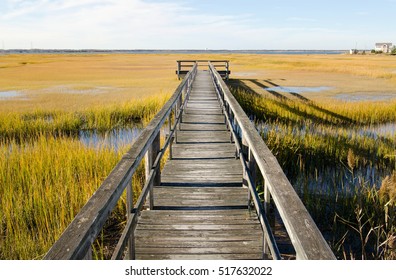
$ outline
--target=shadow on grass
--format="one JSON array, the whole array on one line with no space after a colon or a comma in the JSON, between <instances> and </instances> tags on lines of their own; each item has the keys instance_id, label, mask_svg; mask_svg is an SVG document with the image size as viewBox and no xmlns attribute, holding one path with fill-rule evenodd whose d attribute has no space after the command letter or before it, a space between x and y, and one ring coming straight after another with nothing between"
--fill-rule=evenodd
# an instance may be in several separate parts
<instances>
[{"instance_id":1,"label":"shadow on grass","mask_svg":"<svg viewBox=\"0 0 396 280\"><path fill-rule=\"evenodd\" d=\"M262 96L245 82L250 82L261 88L272 95L278 101L277 105L299 116L304 117L313 121L318 122L325 124L333 124L340 125L338 124L349 125L358 124L356 121L348 117L342 115L323 108L319 106L313 101L305 97L298 93L294 92L288 92L292 95L297 98L303 103L309 107L314 110L330 117L336 121L330 121L325 119L290 106L284 102L291 99L284 95L276 91L268 89L270 88L263 83L263 82L267 83L275 87L279 87L280 85L272 82L269 80L264 80L261 82L256 79L233 79L229 81L229 85L232 86L242 88L248 92L258 96Z\"/></svg>"},{"instance_id":2,"label":"shadow on grass","mask_svg":"<svg viewBox=\"0 0 396 280\"><path fill-rule=\"evenodd\" d=\"M279 122L288 126L299 127L304 124L307 119L316 124L331 126L341 126L348 127L359 123L347 117L320 107L310 100L297 93L292 93L301 97L295 102L301 102L315 111L322 113L322 117L312 113L307 112L296 106L290 106L291 99L278 92L266 90L267 87L260 81L249 79L240 80L232 79L228 83L235 93L238 89L242 89L247 93L257 97L265 98L264 96L248 85L246 82L251 82L270 93L275 98L271 98L271 102L288 112L300 117L302 121L295 118L291 118L286 115L282 116L268 110L264 106L257 104L253 101L236 96L246 113L256 116L256 118L262 121L274 121ZM390 164L391 162L382 156L378 155L375 148L362 146L356 143L351 143L351 139L347 136L341 135L333 135L327 134L322 136L323 140L327 145L335 147L340 150L337 152L333 151L333 154L328 154L324 151L315 151L326 160L322 163L326 165L325 162L332 165L339 163L340 151L346 151L349 149L353 150L355 154L370 161L373 164L377 163L384 164ZM391 139L381 136L378 140L387 145L393 145ZM263 81L274 86L280 86L267 80ZM307 147L307 151L303 152L307 157L311 148Z\"/></svg>"}]
</instances>

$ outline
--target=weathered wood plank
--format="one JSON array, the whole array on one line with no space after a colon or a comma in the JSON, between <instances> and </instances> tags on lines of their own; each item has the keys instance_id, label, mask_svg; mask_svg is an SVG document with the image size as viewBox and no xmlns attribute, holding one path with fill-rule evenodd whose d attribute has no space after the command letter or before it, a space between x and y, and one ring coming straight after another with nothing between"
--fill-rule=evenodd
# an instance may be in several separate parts
<instances>
[{"instance_id":1,"label":"weathered wood plank","mask_svg":"<svg viewBox=\"0 0 396 280\"><path fill-rule=\"evenodd\" d=\"M140 254L137 259L152 260L256 260L262 258L261 253L251 254L243 254L240 253L236 254L209 254L201 255L171 254Z\"/></svg>"},{"instance_id":2,"label":"weathered wood plank","mask_svg":"<svg viewBox=\"0 0 396 280\"><path fill-rule=\"evenodd\" d=\"M248 231L234 230L230 230L226 232L223 230L210 230L212 231L198 230L193 231L191 230L181 230L177 231L167 229L169 230L161 230L161 234L159 235L154 232L150 230L137 230L136 234L136 238L146 238L152 240L162 240L162 238L189 238L197 240L214 240L218 241L225 240L243 240L252 238L256 239L262 237L262 231Z\"/></svg>"},{"instance_id":3,"label":"weathered wood plank","mask_svg":"<svg viewBox=\"0 0 396 280\"><path fill-rule=\"evenodd\" d=\"M262 242L262 235L250 234L227 234L229 235L222 234L222 231L211 231L209 235L201 231L192 231L183 233L179 231L164 231L164 234L162 234L162 230L160 236L151 231L143 230L136 235L135 240L141 242L149 242L153 244L160 244L168 242L177 242L181 241L186 242L247 242L249 241ZM262 243L259 244L262 246Z\"/></svg>"},{"instance_id":4,"label":"weathered wood plank","mask_svg":"<svg viewBox=\"0 0 396 280\"><path fill-rule=\"evenodd\" d=\"M219 131L223 132L228 130L227 129L224 125L225 124L216 124L208 123L204 124L188 123L183 123L178 127L183 131Z\"/></svg>"},{"instance_id":5,"label":"weathered wood plank","mask_svg":"<svg viewBox=\"0 0 396 280\"><path fill-rule=\"evenodd\" d=\"M240 216L245 217L257 217L255 212L251 210L217 210L215 211L210 210L206 211L145 211L141 213L141 217L160 215L164 217L176 215L181 216L192 216L190 215L197 216L223 216L236 217Z\"/></svg>"},{"instance_id":6,"label":"weathered wood plank","mask_svg":"<svg viewBox=\"0 0 396 280\"><path fill-rule=\"evenodd\" d=\"M242 187L242 167L240 161L235 158L235 145L230 142L230 133L227 129L224 116L208 73L199 72L194 83L190 98L183 116L183 120L177 132L177 143L173 144L172 159L167 162L161 173L161 185L154 188L155 205L158 210L144 211L139 219L135 235L137 259L261 259L262 255L262 230L255 213L247 209L247 189Z\"/></svg>"},{"instance_id":7,"label":"weathered wood plank","mask_svg":"<svg viewBox=\"0 0 396 280\"><path fill-rule=\"evenodd\" d=\"M255 240L243 241L242 240L238 241L206 241L202 242L198 241L192 241L188 240L184 241L175 241L157 242L154 244L151 242L143 243L145 242L138 242L137 249L152 248L158 248L156 249L163 248L231 248L229 249L237 248L242 249L246 247L251 248L253 252L261 249L260 239Z\"/></svg>"},{"instance_id":8,"label":"weathered wood plank","mask_svg":"<svg viewBox=\"0 0 396 280\"><path fill-rule=\"evenodd\" d=\"M226 130L222 131L214 131L209 133L206 131L183 131L183 130L178 132L177 137L177 143L229 143L230 141L230 135Z\"/></svg>"},{"instance_id":9,"label":"weathered wood plank","mask_svg":"<svg viewBox=\"0 0 396 280\"><path fill-rule=\"evenodd\" d=\"M245 254L249 252L250 254L254 253L258 254L262 252L260 247L255 248L245 247L243 248L239 247L229 248L225 247L205 248L191 248L187 247L181 248L158 248L146 247L142 248L138 247L137 246L136 251L137 254L164 254L164 250L166 250L166 254L187 254L191 255L222 254Z\"/></svg>"}]
</instances>

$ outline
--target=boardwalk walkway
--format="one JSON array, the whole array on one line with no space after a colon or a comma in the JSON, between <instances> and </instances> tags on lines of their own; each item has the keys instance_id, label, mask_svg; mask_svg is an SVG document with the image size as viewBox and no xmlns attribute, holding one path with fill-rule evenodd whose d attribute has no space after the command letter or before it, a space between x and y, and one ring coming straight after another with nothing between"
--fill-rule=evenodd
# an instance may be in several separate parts
<instances>
[{"instance_id":1,"label":"boardwalk walkway","mask_svg":"<svg viewBox=\"0 0 396 280\"><path fill-rule=\"evenodd\" d=\"M195 81L177 133L177 141L173 146L173 158L167 161L161 175L161 185L154 188L154 209L150 211L143 211L139 220L135 233L136 259L263 259L263 254L262 230L255 211L247 210L248 189L242 186L242 166L240 160L235 158L235 144L230 142L230 133L225 124L225 118L222 112L210 75L208 71L198 71Z\"/></svg>"},{"instance_id":2,"label":"boardwalk walkway","mask_svg":"<svg viewBox=\"0 0 396 280\"><path fill-rule=\"evenodd\" d=\"M92 259L92 248L116 205L126 191L126 219L125 226L112 253L111 259L266 259L336 259L333 253L281 168L279 164L223 80L229 76L229 61L207 61L208 70L198 70L200 61L185 61L191 69L184 71L184 61L178 61L178 76L186 75L171 97L146 127L60 237L46 254L44 259ZM137 201L131 184L133 176L144 161L146 176ZM169 151L169 158L161 171L161 162ZM168 135L162 135L164 124L169 126ZM221 70L221 62L225 63L226 70Z\"/></svg>"}]
</instances>

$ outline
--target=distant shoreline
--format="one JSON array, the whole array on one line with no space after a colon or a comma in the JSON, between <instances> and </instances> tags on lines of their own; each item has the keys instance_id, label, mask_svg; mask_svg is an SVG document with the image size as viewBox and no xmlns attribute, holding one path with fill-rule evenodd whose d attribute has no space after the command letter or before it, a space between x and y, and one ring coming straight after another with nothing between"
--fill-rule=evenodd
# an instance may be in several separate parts
<instances>
[{"instance_id":1,"label":"distant shoreline","mask_svg":"<svg viewBox=\"0 0 396 280\"><path fill-rule=\"evenodd\" d=\"M349 52L346 50L159 50L143 49L121 50L113 49L115 50L107 49L6 49L4 50L0 50L0 53L7 54L69 54L67 53L76 54L89 54L104 53L127 54L343 54Z\"/></svg>"}]
</instances>

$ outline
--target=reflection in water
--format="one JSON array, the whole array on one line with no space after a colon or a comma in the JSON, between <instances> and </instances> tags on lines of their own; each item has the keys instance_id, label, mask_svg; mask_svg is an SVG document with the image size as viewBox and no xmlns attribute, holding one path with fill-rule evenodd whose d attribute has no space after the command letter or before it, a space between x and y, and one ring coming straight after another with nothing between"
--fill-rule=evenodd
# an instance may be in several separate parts
<instances>
[{"instance_id":1,"label":"reflection in water","mask_svg":"<svg viewBox=\"0 0 396 280\"><path fill-rule=\"evenodd\" d=\"M128 128L114 129L109 131L101 132L97 131L85 130L79 132L79 138L81 142L87 146L97 148L102 147L106 147L111 148L115 150L118 150L126 145L131 145L135 139L139 136L142 129L139 127L131 127L133 128Z\"/></svg>"},{"instance_id":2,"label":"reflection in water","mask_svg":"<svg viewBox=\"0 0 396 280\"><path fill-rule=\"evenodd\" d=\"M0 100L4 99L8 99L17 97L21 97L23 95L18 91L0 91Z\"/></svg>"},{"instance_id":3,"label":"reflection in water","mask_svg":"<svg viewBox=\"0 0 396 280\"><path fill-rule=\"evenodd\" d=\"M396 98L396 94L392 93L382 93L384 94L376 93L353 93L349 94L339 94L334 97L339 100L352 102L367 101L384 101L391 100Z\"/></svg>"},{"instance_id":4,"label":"reflection in water","mask_svg":"<svg viewBox=\"0 0 396 280\"><path fill-rule=\"evenodd\" d=\"M365 136L372 137L376 139L380 137L395 137L396 135L396 123L387 123L383 124L379 124L367 126L361 127L363 128L358 128L360 134Z\"/></svg>"},{"instance_id":5,"label":"reflection in water","mask_svg":"<svg viewBox=\"0 0 396 280\"><path fill-rule=\"evenodd\" d=\"M345 166L339 166L337 167L326 167L321 169L317 169L315 173L311 174L308 172L301 172L293 178L290 178L293 186L302 194L316 193L317 194L324 194L332 196L342 193L346 196L353 195L361 191L360 185L364 184L368 186L375 186L380 187L382 180L385 176L389 175L389 171L375 166L370 166L358 167L353 170L353 172Z\"/></svg>"},{"instance_id":6,"label":"reflection in water","mask_svg":"<svg viewBox=\"0 0 396 280\"><path fill-rule=\"evenodd\" d=\"M335 136L339 135L342 130L342 135L346 135L351 139L353 135L357 135L369 137L376 139L383 137L388 137L392 138L396 136L396 123L390 122L392 123L378 124L366 126L357 126L345 128L341 127L340 128L336 128L320 125L319 126L312 123L304 125L300 127L294 127L291 131L286 127L280 125L263 122L259 122L255 124L258 132L262 134L266 137L270 131L274 131L281 134L287 134L291 132L295 136L315 135L320 136Z\"/></svg>"},{"instance_id":7,"label":"reflection in water","mask_svg":"<svg viewBox=\"0 0 396 280\"><path fill-rule=\"evenodd\" d=\"M300 94L306 92L319 92L323 91L330 90L333 88L331 87L326 86L314 87L288 87L277 86L273 87L269 87L264 89L268 91L285 92L292 93L296 93Z\"/></svg>"},{"instance_id":8,"label":"reflection in water","mask_svg":"<svg viewBox=\"0 0 396 280\"><path fill-rule=\"evenodd\" d=\"M102 132L101 131L83 130L79 132L79 138L81 142L85 145L89 147L100 148L104 147L113 149L117 151L122 148L126 146L131 146L133 143L141 133L144 128L143 128L142 124L135 124L135 126L128 128L120 128ZM169 131L165 125L161 130L161 135L165 136Z\"/></svg>"}]
</instances>

